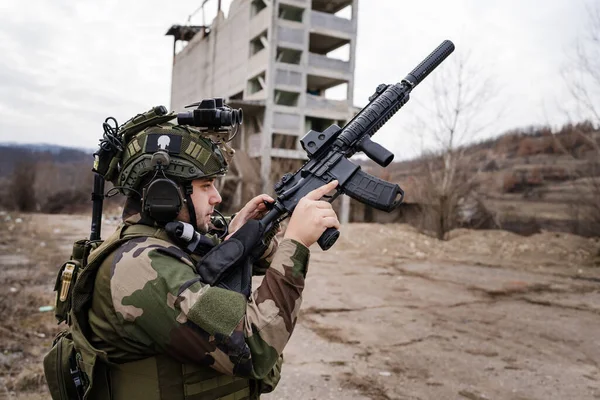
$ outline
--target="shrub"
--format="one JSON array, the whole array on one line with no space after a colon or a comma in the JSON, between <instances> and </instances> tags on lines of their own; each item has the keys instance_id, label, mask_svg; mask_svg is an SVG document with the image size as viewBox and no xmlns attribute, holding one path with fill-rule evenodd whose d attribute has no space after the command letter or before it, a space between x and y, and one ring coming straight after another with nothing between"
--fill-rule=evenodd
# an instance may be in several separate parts
<instances>
[{"instance_id":1,"label":"shrub","mask_svg":"<svg viewBox=\"0 0 600 400\"><path fill-rule=\"evenodd\" d=\"M91 208L90 203L90 198L91 194L88 190L76 189L64 189L48 196L41 210L42 212L54 214L61 213L66 213L80 211L86 208Z\"/></svg>"},{"instance_id":2,"label":"shrub","mask_svg":"<svg viewBox=\"0 0 600 400\"><path fill-rule=\"evenodd\" d=\"M10 188L8 195L12 197L13 203L13 207L22 212L34 211L36 206L35 189L34 185L36 176L36 166L34 162L30 160L24 160L17 163L11 177Z\"/></svg>"}]
</instances>

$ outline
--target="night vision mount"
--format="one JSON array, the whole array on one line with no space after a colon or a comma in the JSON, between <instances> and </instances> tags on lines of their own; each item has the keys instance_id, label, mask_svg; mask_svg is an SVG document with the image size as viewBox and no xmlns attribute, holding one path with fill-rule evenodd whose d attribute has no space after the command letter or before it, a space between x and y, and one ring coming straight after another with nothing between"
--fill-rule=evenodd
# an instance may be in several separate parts
<instances>
[{"instance_id":1,"label":"night vision mount","mask_svg":"<svg viewBox=\"0 0 600 400\"><path fill-rule=\"evenodd\" d=\"M178 113L177 118L178 124L183 125L187 125L218 132L232 128L236 128L242 124L243 120L243 113L242 109L233 109L225 104L223 98L212 98L210 99L205 99L200 102L188 105L185 108L197 107L194 110L180 113Z\"/></svg>"},{"instance_id":2,"label":"night vision mount","mask_svg":"<svg viewBox=\"0 0 600 400\"><path fill-rule=\"evenodd\" d=\"M237 134L243 121L243 113L242 109L233 109L224 103L223 98L209 98L196 103L190 104L184 108L197 107L194 110L185 112L178 113L177 118L178 125L185 125L197 127L202 131L219 145L228 163L230 163L235 153L234 149L229 144Z\"/></svg>"}]
</instances>

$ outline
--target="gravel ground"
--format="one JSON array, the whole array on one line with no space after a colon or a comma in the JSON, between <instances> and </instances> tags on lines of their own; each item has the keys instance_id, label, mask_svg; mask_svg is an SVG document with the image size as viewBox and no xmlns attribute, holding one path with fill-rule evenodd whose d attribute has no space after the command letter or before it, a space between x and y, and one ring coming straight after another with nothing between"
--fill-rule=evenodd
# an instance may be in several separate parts
<instances>
[{"instance_id":1,"label":"gravel ground","mask_svg":"<svg viewBox=\"0 0 600 400\"><path fill-rule=\"evenodd\" d=\"M264 399L540 399L600 399L600 271L599 240L548 232L526 238L503 231L453 230L448 241L442 242L423 236L407 225L351 224L343 228L340 240L327 253L313 247L302 312L294 334L286 349L282 381L274 393ZM0 307L4 319L0 328L0 398L47 399L40 360L57 328L51 312L39 312L39 307L52 304L55 270L65 259L74 240L89 235L89 216L21 215L0 213ZM105 234L113 230L117 222L110 218L103 225Z\"/></svg>"}]
</instances>

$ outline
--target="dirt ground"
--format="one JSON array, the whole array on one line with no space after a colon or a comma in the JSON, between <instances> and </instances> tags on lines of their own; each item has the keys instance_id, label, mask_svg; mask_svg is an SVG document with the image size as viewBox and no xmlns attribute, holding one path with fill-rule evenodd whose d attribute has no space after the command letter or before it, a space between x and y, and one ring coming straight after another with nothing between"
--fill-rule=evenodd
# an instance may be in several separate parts
<instances>
[{"instance_id":1,"label":"dirt ground","mask_svg":"<svg viewBox=\"0 0 600 400\"><path fill-rule=\"evenodd\" d=\"M286 350L282 381L276 391L264 399L455 399L459 400L512 399L524 400L561 399L600 399L600 240L553 233L524 237L501 231L455 230L445 243L423 236L407 225L351 224L343 228L340 240L327 253L313 247L302 312L294 334ZM38 399L48 398L40 362L57 329L52 312L40 312L40 307L53 304L55 271L68 255L73 241L89 235L89 216L0 214L0 398ZM103 223L104 235L112 231L118 222L113 219Z\"/></svg>"}]
</instances>

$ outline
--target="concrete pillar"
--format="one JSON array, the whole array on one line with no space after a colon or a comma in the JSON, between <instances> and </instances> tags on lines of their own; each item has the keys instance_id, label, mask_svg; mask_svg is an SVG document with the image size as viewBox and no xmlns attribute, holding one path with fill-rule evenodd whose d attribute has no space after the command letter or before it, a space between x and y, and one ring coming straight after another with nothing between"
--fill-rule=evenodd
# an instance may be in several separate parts
<instances>
[{"instance_id":1,"label":"concrete pillar","mask_svg":"<svg viewBox=\"0 0 600 400\"><path fill-rule=\"evenodd\" d=\"M272 1L266 4L271 10L271 22L268 33L269 41L268 54L268 65L266 69L266 94L264 120L262 135L261 168L262 192L268 194L273 194L273 182L271 182L271 150L274 119L274 113L273 108L275 64L277 41L277 1Z\"/></svg>"},{"instance_id":2,"label":"concrete pillar","mask_svg":"<svg viewBox=\"0 0 600 400\"><path fill-rule=\"evenodd\" d=\"M344 195L340 196L339 201L341 201L340 210L339 220L341 224L345 224L349 223L350 205L350 199L347 195Z\"/></svg>"},{"instance_id":3,"label":"concrete pillar","mask_svg":"<svg viewBox=\"0 0 600 400\"><path fill-rule=\"evenodd\" d=\"M347 91L347 97L349 105L352 106L354 103L354 90L355 68L356 62L355 58L356 54L357 37L358 29L358 0L353 0L352 7L352 24L354 33L350 42L350 51L349 58L351 78L348 84Z\"/></svg>"},{"instance_id":4,"label":"concrete pillar","mask_svg":"<svg viewBox=\"0 0 600 400\"><path fill-rule=\"evenodd\" d=\"M355 66L356 62L355 58L356 54L357 37L358 27L358 4L359 0L353 0L352 5L352 23L354 30L354 34L350 42L350 52L349 56L350 70L352 78L348 81L347 94L348 103L351 107L354 103L354 88ZM350 199L347 195L342 195L340 200L341 202L339 219L341 224L345 224L349 223L350 211ZM348 122L353 116L354 115L349 115Z\"/></svg>"}]
</instances>

